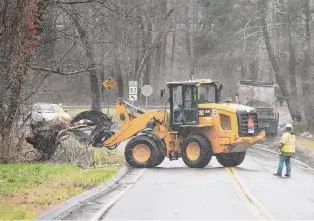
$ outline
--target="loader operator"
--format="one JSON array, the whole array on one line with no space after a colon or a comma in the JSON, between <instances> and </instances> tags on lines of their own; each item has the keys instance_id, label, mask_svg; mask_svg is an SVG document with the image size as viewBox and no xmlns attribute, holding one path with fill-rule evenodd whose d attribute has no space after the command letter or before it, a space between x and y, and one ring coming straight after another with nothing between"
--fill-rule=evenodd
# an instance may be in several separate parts
<instances>
[{"instance_id":1,"label":"loader operator","mask_svg":"<svg viewBox=\"0 0 314 221\"><path fill-rule=\"evenodd\" d=\"M177 115L176 122L183 122L185 117L184 118L183 107L182 101L180 101L177 106L178 106L175 111L176 111L176 117ZM198 95L197 100L200 101L206 101L206 94L203 92L199 92ZM196 98L196 94L194 95L195 97L193 98Z\"/></svg>"},{"instance_id":2,"label":"loader operator","mask_svg":"<svg viewBox=\"0 0 314 221\"><path fill-rule=\"evenodd\" d=\"M282 176L282 173L284 162L286 166L286 172L285 176L288 177L292 176L291 175L291 167L290 158L295 154L296 144L296 139L294 133L292 129L292 125L288 123L285 127L286 128L286 132L282 135L282 137L280 141L280 145L279 149L281 153L279 156L279 161L277 173L273 174L276 176Z\"/></svg>"}]
</instances>

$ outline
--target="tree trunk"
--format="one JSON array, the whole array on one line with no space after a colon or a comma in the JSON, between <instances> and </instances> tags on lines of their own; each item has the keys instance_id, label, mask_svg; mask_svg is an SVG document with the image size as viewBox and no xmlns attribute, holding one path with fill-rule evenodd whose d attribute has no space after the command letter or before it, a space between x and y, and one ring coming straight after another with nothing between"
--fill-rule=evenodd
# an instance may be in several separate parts
<instances>
[{"instance_id":1,"label":"tree trunk","mask_svg":"<svg viewBox=\"0 0 314 221\"><path fill-rule=\"evenodd\" d=\"M278 84L283 97L287 104L290 112L291 117L295 118L296 117L291 115L294 115L292 114L297 112L293 107L291 98L286 86L286 83L284 79L280 74L280 69L273 50L272 49L270 39L267 28L266 17L267 1L263 0L261 0L260 3L261 21L263 36L265 44L269 59L272 65L273 70L275 74L275 79Z\"/></svg>"},{"instance_id":2,"label":"tree trunk","mask_svg":"<svg viewBox=\"0 0 314 221\"><path fill-rule=\"evenodd\" d=\"M164 85L166 76L167 76L167 71L166 73L167 65L166 59L167 57L167 33L162 42L162 79L162 85ZM165 17L167 14L167 2L166 0L162 0L161 11L162 17ZM164 30L161 31L164 32Z\"/></svg>"},{"instance_id":3,"label":"tree trunk","mask_svg":"<svg viewBox=\"0 0 314 221\"><path fill-rule=\"evenodd\" d=\"M145 85L149 85L150 83L150 78L151 62L151 58L149 55L147 62L146 61L145 73L143 83Z\"/></svg>"},{"instance_id":4,"label":"tree trunk","mask_svg":"<svg viewBox=\"0 0 314 221\"><path fill-rule=\"evenodd\" d=\"M314 84L311 80L311 60L312 56L311 49L312 49L311 44L311 28L310 28L312 17L311 19L310 5L309 0L303 0L303 5L305 16L305 32L306 42L304 52L304 59L305 57L304 65L304 69L301 76L302 84L303 100L304 118L305 118L308 129L314 131L314 92L313 87L314 89Z\"/></svg>"},{"instance_id":5,"label":"tree trunk","mask_svg":"<svg viewBox=\"0 0 314 221\"><path fill-rule=\"evenodd\" d=\"M157 80L161 77L162 63L162 46L161 41L157 46L156 50L154 54L155 54L155 60L154 58L155 62L154 68L155 72L154 70L155 79Z\"/></svg>"},{"instance_id":6,"label":"tree trunk","mask_svg":"<svg viewBox=\"0 0 314 221\"><path fill-rule=\"evenodd\" d=\"M154 60L155 62L154 67L154 71L155 79L153 80L157 80L156 85L157 83L156 87L159 88L159 83L161 76L161 65L162 59L161 61L162 51L162 42L165 38L168 33L171 29L171 26L167 23L167 19L173 11L174 10L170 10L166 15L162 21L161 20L159 25L158 23L156 30L158 30L158 33L157 33L155 38L150 46L146 48L146 51L140 63L139 68L135 76L136 80L137 78L139 82L139 87L143 87L144 77L144 72L143 71L145 67L147 61L152 52L155 52L155 56Z\"/></svg>"},{"instance_id":7,"label":"tree trunk","mask_svg":"<svg viewBox=\"0 0 314 221\"><path fill-rule=\"evenodd\" d=\"M305 100L304 110L306 123L307 129L313 132L314 132L314 116L313 112L314 108L314 82L312 81L310 82L304 82L302 87L305 92L304 100Z\"/></svg>"},{"instance_id":8,"label":"tree trunk","mask_svg":"<svg viewBox=\"0 0 314 221\"><path fill-rule=\"evenodd\" d=\"M162 44L162 70L164 78L166 77L167 64L166 60L167 62L167 52L166 54L167 48L167 36L166 36L163 41Z\"/></svg>"},{"instance_id":9,"label":"tree trunk","mask_svg":"<svg viewBox=\"0 0 314 221\"><path fill-rule=\"evenodd\" d=\"M290 17L289 20L289 37L289 51L290 55L289 62L289 69L291 98L291 107L292 105L291 112L291 116L294 122L295 121L300 122L302 119L302 114L300 110L300 106L299 103L297 96L297 92L296 75L296 55L294 39L292 35L292 22Z\"/></svg>"},{"instance_id":10,"label":"tree trunk","mask_svg":"<svg viewBox=\"0 0 314 221\"><path fill-rule=\"evenodd\" d=\"M1 135L2 139L0 144L0 148L2 153L0 156L0 162L9 162L13 159L13 155L15 151L14 147L14 143L12 137L12 133L16 122L16 118L18 114L20 102L21 89L22 81L23 78L21 73L11 73L11 75L12 83L9 97L8 107L6 113L6 118L1 129Z\"/></svg>"},{"instance_id":11,"label":"tree trunk","mask_svg":"<svg viewBox=\"0 0 314 221\"><path fill-rule=\"evenodd\" d=\"M114 54L114 58L116 74L117 81L118 93L119 97L122 98L124 97L123 83L123 79L122 74L121 67L118 55L115 52Z\"/></svg>"},{"instance_id":12,"label":"tree trunk","mask_svg":"<svg viewBox=\"0 0 314 221\"><path fill-rule=\"evenodd\" d=\"M253 80L258 80L258 59L256 58L254 58L254 61L249 64L250 72L250 78Z\"/></svg>"},{"instance_id":13,"label":"tree trunk","mask_svg":"<svg viewBox=\"0 0 314 221\"><path fill-rule=\"evenodd\" d=\"M145 33L145 41L143 47L146 50L148 50L148 48L151 44L152 46L152 25L149 19L147 19L147 29ZM147 59L145 71L144 81L143 81L145 85L146 85L150 84L150 80L151 66L151 56L149 55ZM143 55L144 57L144 52Z\"/></svg>"},{"instance_id":14,"label":"tree trunk","mask_svg":"<svg viewBox=\"0 0 314 221\"><path fill-rule=\"evenodd\" d=\"M140 48L139 44L140 45L139 43L140 39L139 30L138 28L136 32L135 43L135 49L134 47L135 53L134 52L135 56L135 66L134 64L135 68L134 73L136 74L138 71L140 63Z\"/></svg>"},{"instance_id":15,"label":"tree trunk","mask_svg":"<svg viewBox=\"0 0 314 221\"><path fill-rule=\"evenodd\" d=\"M174 26L174 28L172 36L172 41L171 56L171 69L173 69L175 57L175 53L176 41L176 26Z\"/></svg>"},{"instance_id":16,"label":"tree trunk","mask_svg":"<svg viewBox=\"0 0 314 221\"><path fill-rule=\"evenodd\" d=\"M245 63L242 58L240 62L241 68L241 77L242 79L246 79L247 73L247 71Z\"/></svg>"},{"instance_id":17,"label":"tree trunk","mask_svg":"<svg viewBox=\"0 0 314 221\"><path fill-rule=\"evenodd\" d=\"M196 59L195 61L194 44L194 40L191 36L190 31L190 23L188 15L189 14L188 8L186 6L185 11L185 15L187 15L186 17L185 24L186 29L185 34L185 45L187 56L189 67L189 79L191 79L194 77L195 67Z\"/></svg>"},{"instance_id":18,"label":"tree trunk","mask_svg":"<svg viewBox=\"0 0 314 221\"><path fill-rule=\"evenodd\" d=\"M153 54L154 65L153 66L153 80L157 83L155 83L153 88L156 90L159 88L160 84L160 82L159 82L162 77L161 72L162 74L162 41L158 41L156 45L156 49L154 53ZM157 32L156 35L156 39L163 35L163 31L162 28L163 25L161 20L158 20L155 28ZM156 15L160 18L162 17L162 7L159 7ZM163 4L163 2L160 3Z\"/></svg>"},{"instance_id":19,"label":"tree trunk","mask_svg":"<svg viewBox=\"0 0 314 221\"><path fill-rule=\"evenodd\" d=\"M85 53L89 63L89 73L91 92L92 98L92 102L91 109L94 110L101 111L101 106L100 93L99 82L97 74L96 65L93 52L92 45L89 43L88 38L88 34L86 30L82 27L78 20L78 18L74 18L73 20L76 28L79 34L80 39L83 45L84 45Z\"/></svg>"},{"instance_id":20,"label":"tree trunk","mask_svg":"<svg viewBox=\"0 0 314 221\"><path fill-rule=\"evenodd\" d=\"M104 97L105 92L105 88L102 84L105 80L105 69L103 66L100 71L98 77L99 75L99 80L101 84L100 88L101 92L101 100L104 104L105 102L105 95Z\"/></svg>"},{"instance_id":21,"label":"tree trunk","mask_svg":"<svg viewBox=\"0 0 314 221\"><path fill-rule=\"evenodd\" d=\"M8 0L0 2L0 25L1 29L0 40L0 93L0 156L0 163L6 163L12 160L17 149L15 143L16 145L17 138L14 130L19 116L19 108L21 100L21 94L26 73L26 69L25 65L29 60L31 53L28 52L31 50L35 50L36 46L31 45L36 42L29 38L36 37L33 32L28 29L26 22L29 8L28 7L28 1L19 1Z\"/></svg>"},{"instance_id":22,"label":"tree trunk","mask_svg":"<svg viewBox=\"0 0 314 221\"><path fill-rule=\"evenodd\" d=\"M195 38L191 37L191 60L190 64L191 62L190 75L190 79L194 78L196 67L196 53L195 48L196 42Z\"/></svg>"},{"instance_id":23,"label":"tree trunk","mask_svg":"<svg viewBox=\"0 0 314 221\"><path fill-rule=\"evenodd\" d=\"M311 72L310 73L311 63L311 59L312 55L311 50L312 49L311 44L311 27L310 29L311 24L311 20L312 20L311 16L309 0L302 0L304 1L304 5L305 23L305 37L306 41L304 53L305 55L304 70L302 73L301 77L302 83L303 95L305 95L305 91L303 87L303 83L307 82L310 78Z\"/></svg>"},{"instance_id":24,"label":"tree trunk","mask_svg":"<svg viewBox=\"0 0 314 221\"><path fill-rule=\"evenodd\" d=\"M54 11L53 9L54 5L49 5L44 16L43 25L43 32L40 44L41 46L38 50L38 57L37 55L40 64L44 66L50 67L53 65L55 54L55 46L57 38L56 39L56 34L55 25L56 27Z\"/></svg>"},{"instance_id":25,"label":"tree trunk","mask_svg":"<svg viewBox=\"0 0 314 221\"><path fill-rule=\"evenodd\" d=\"M189 64L189 70L190 68L189 75L189 79L192 79L194 71L193 73L193 65L191 49L191 39L189 31L190 27L188 23L186 23L186 27L187 31L185 33L185 45L187 56L187 60L188 58L187 64Z\"/></svg>"}]
</instances>

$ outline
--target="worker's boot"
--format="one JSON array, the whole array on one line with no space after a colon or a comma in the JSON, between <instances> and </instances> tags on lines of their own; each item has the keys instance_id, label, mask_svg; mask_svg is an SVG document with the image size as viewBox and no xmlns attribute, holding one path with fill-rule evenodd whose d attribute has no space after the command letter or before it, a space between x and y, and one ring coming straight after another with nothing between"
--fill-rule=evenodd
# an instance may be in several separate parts
<instances>
[{"instance_id":1,"label":"worker's boot","mask_svg":"<svg viewBox=\"0 0 314 221\"><path fill-rule=\"evenodd\" d=\"M277 172L277 173L272 174L275 176L277 176L281 177L283 175L281 174Z\"/></svg>"},{"instance_id":2,"label":"worker's boot","mask_svg":"<svg viewBox=\"0 0 314 221\"><path fill-rule=\"evenodd\" d=\"M290 177L290 175L289 174L285 174L286 177Z\"/></svg>"}]
</instances>

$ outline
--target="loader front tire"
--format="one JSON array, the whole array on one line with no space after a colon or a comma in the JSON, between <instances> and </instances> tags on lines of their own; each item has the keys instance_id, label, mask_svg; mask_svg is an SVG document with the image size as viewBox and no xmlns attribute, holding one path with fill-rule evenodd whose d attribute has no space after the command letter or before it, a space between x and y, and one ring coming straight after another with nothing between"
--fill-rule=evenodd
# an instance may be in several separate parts
<instances>
[{"instance_id":1,"label":"loader front tire","mask_svg":"<svg viewBox=\"0 0 314 221\"><path fill-rule=\"evenodd\" d=\"M212 153L211 144L209 140L205 136L201 135L190 135L184 142L182 149L182 158L184 162L188 167L193 168L202 168L208 165L212 157Z\"/></svg>"},{"instance_id":2,"label":"loader front tire","mask_svg":"<svg viewBox=\"0 0 314 221\"><path fill-rule=\"evenodd\" d=\"M147 134L147 136L153 139L155 143L157 148L156 147L157 155L156 160L153 167L157 167L159 165L163 162L165 158L167 153L166 152L166 145L165 141L159 138L157 134L156 134L151 130L147 130L143 133L146 134Z\"/></svg>"},{"instance_id":3,"label":"loader front tire","mask_svg":"<svg viewBox=\"0 0 314 221\"><path fill-rule=\"evenodd\" d=\"M156 144L157 155L156 160L154 164L154 167L156 167L161 164L164 160L166 156L166 145L163 139L162 141L159 137L152 137L154 140Z\"/></svg>"},{"instance_id":4,"label":"loader front tire","mask_svg":"<svg viewBox=\"0 0 314 221\"><path fill-rule=\"evenodd\" d=\"M245 158L246 152L237 152L233 153L220 153L216 155L216 158L217 160L222 166L227 167L235 167L239 165L243 162Z\"/></svg>"},{"instance_id":5,"label":"loader front tire","mask_svg":"<svg viewBox=\"0 0 314 221\"><path fill-rule=\"evenodd\" d=\"M126 161L131 167L140 168L150 168L155 166L159 156L157 147L156 143L152 138L145 135L140 135L132 138L127 144L125 148L125 157Z\"/></svg>"},{"instance_id":6,"label":"loader front tire","mask_svg":"<svg viewBox=\"0 0 314 221\"><path fill-rule=\"evenodd\" d=\"M161 164L164 160L166 156L164 155L160 152L154 165L154 167L156 167Z\"/></svg>"}]
</instances>

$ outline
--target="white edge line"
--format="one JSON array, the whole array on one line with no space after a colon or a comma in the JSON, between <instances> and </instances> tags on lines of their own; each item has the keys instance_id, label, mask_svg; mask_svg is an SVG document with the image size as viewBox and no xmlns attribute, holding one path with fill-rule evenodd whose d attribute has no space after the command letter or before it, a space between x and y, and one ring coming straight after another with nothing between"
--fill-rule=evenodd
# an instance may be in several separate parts
<instances>
[{"instance_id":1,"label":"white edge line","mask_svg":"<svg viewBox=\"0 0 314 221\"><path fill-rule=\"evenodd\" d=\"M300 161L293 158L292 157L292 161L293 161L303 166L312 171L314 171L314 168L311 167L305 164ZM270 150L260 147L254 147L254 148L262 150L268 152L273 153L278 155L280 154L274 151Z\"/></svg>"},{"instance_id":2,"label":"white edge line","mask_svg":"<svg viewBox=\"0 0 314 221\"><path fill-rule=\"evenodd\" d=\"M133 187L136 182L142 175L146 170L147 169L143 169L135 178L130 185L123 190L117 195L110 200L94 215L90 221L98 221L105 212L113 205L117 202Z\"/></svg>"}]
</instances>

